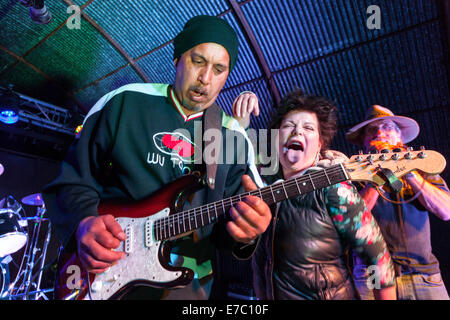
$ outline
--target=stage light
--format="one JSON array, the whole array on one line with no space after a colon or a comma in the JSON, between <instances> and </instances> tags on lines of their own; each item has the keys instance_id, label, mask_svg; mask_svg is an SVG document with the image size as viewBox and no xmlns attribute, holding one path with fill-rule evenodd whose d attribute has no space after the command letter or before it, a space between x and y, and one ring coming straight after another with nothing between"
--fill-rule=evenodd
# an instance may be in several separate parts
<instances>
[{"instance_id":1,"label":"stage light","mask_svg":"<svg viewBox=\"0 0 450 320\"><path fill-rule=\"evenodd\" d=\"M13 124L19 121L19 113L18 109L20 101L20 97L13 92L11 88L8 88L1 94L0 99L0 121L6 124Z\"/></svg>"},{"instance_id":2,"label":"stage light","mask_svg":"<svg viewBox=\"0 0 450 320\"><path fill-rule=\"evenodd\" d=\"M44 0L20 0L20 1L24 6L29 7L30 7L30 15L31 19L37 23L42 24L47 24L51 21L52 17L52 16L46 5L44 4Z\"/></svg>"},{"instance_id":3,"label":"stage light","mask_svg":"<svg viewBox=\"0 0 450 320\"><path fill-rule=\"evenodd\" d=\"M0 121L6 124L13 124L17 122L18 122L19 118L18 114L13 110L4 110L0 112Z\"/></svg>"}]
</instances>

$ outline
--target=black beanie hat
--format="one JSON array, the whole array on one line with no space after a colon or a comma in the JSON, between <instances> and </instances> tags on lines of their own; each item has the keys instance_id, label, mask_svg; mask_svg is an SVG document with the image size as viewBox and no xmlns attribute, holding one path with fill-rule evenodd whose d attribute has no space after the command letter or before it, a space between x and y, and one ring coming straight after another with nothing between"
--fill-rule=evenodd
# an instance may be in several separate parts
<instances>
[{"instance_id":1,"label":"black beanie hat","mask_svg":"<svg viewBox=\"0 0 450 320\"><path fill-rule=\"evenodd\" d=\"M210 42L222 45L227 51L230 57L230 73L236 63L238 51L238 38L233 28L224 20L215 16L200 15L190 19L185 25L182 31L174 38L174 54L173 59L178 58L185 52L199 44Z\"/></svg>"}]
</instances>

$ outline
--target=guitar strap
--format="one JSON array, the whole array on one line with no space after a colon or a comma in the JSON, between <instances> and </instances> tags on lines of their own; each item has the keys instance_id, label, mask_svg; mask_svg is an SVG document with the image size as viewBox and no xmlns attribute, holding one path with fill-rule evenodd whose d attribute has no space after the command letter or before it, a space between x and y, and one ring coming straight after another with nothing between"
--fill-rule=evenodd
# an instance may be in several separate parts
<instances>
[{"instance_id":1,"label":"guitar strap","mask_svg":"<svg viewBox=\"0 0 450 320\"><path fill-rule=\"evenodd\" d=\"M207 108L204 113L203 122L203 137L205 136L205 132L214 132L213 137L215 138L204 141L203 154L205 150L213 150L213 153L208 153L206 157L202 157L202 159L206 164L206 181L209 187L213 190L215 185L215 180L219 158L221 150L222 142L222 120L223 112L220 106L215 103ZM211 137L209 133L207 137Z\"/></svg>"}]
</instances>

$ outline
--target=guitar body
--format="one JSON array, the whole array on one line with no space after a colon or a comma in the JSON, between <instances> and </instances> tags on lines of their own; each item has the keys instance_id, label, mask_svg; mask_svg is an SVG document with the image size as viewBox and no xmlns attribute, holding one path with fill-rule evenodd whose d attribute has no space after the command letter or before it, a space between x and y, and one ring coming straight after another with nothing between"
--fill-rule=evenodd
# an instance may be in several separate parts
<instances>
[{"instance_id":1,"label":"guitar body","mask_svg":"<svg viewBox=\"0 0 450 320\"><path fill-rule=\"evenodd\" d=\"M118 299L125 296L134 286L149 286L162 289L182 287L188 284L193 278L194 274L192 270L181 267L177 268L169 265L171 248L170 241L158 241L152 233L154 221L167 217L181 210L187 197L201 187L199 177L195 175L187 175L178 179L160 191L139 202L107 201L100 203L98 210L99 215L112 214L121 226L127 237L116 250L126 252L126 257L118 261L109 270L99 274L87 273L78 257L77 253L62 251L59 257L57 276L55 283L55 299L91 299L95 300Z\"/></svg>"}]
</instances>

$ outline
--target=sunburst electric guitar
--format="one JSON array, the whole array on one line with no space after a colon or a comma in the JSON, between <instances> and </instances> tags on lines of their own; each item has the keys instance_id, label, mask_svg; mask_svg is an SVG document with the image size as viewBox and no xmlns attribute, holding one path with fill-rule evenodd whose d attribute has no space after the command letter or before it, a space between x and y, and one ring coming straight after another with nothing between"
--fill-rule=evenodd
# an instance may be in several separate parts
<instances>
[{"instance_id":1,"label":"sunburst electric guitar","mask_svg":"<svg viewBox=\"0 0 450 320\"><path fill-rule=\"evenodd\" d=\"M182 212L183 203L179 199L186 199L187 191L199 185L201 179L195 175L184 176L142 201L133 203L109 202L102 202L98 208L99 215L113 214L128 237L117 250L125 251L126 256L115 264L106 272L99 274L85 272L76 254L62 251L59 257L57 277L54 291L56 299L91 299L95 300L112 299L119 299L135 286L141 285L159 288L176 288L186 286L193 278L194 272L187 268L170 266L170 240L215 222L222 215L245 196L252 195L260 197L269 205L275 203L347 180L360 181L369 181L380 186L391 180L394 176L398 178L416 169L429 174L437 174L442 172L446 165L445 158L439 153L429 150L395 152L394 153L354 155L347 162L256 190L238 195Z\"/></svg>"}]
</instances>

